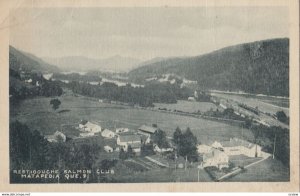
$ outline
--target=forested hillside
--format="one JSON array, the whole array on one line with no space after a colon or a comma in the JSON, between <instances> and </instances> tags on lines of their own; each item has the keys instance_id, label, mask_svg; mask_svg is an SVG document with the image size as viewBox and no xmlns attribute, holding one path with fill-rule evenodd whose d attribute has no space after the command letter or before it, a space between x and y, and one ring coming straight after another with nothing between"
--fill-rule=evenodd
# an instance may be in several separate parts
<instances>
[{"instance_id":1,"label":"forested hillside","mask_svg":"<svg viewBox=\"0 0 300 196\"><path fill-rule=\"evenodd\" d=\"M23 52L11 46L9 48L9 64L10 69L17 70L21 69L20 68L24 71L37 72L59 72L59 68L53 65L49 64L45 62L39 58L31 54Z\"/></svg>"},{"instance_id":2,"label":"forested hillside","mask_svg":"<svg viewBox=\"0 0 300 196\"><path fill-rule=\"evenodd\" d=\"M194 57L184 58L176 58L168 59L146 65L138 68L130 72L129 75L133 81L140 82L147 78L168 73L173 73L191 80L196 80L201 88L208 89L239 91L239 90L251 93L285 96L289 96L289 39L284 38L278 39L266 40L232 46L221 49L207 54Z\"/></svg>"}]
</instances>

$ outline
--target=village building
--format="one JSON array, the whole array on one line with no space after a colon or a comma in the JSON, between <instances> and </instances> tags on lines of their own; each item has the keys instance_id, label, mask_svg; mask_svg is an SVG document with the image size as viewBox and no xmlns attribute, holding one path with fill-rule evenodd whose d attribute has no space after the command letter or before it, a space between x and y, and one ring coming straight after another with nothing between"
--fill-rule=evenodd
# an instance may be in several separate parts
<instances>
[{"instance_id":1,"label":"village building","mask_svg":"<svg viewBox=\"0 0 300 196\"><path fill-rule=\"evenodd\" d=\"M213 166L219 168L217 169L221 169L227 167L228 167L229 159L228 155L225 153L217 149L212 149L210 152L203 155L203 161L202 165L204 168L207 167L211 167Z\"/></svg>"},{"instance_id":2,"label":"village building","mask_svg":"<svg viewBox=\"0 0 300 196\"><path fill-rule=\"evenodd\" d=\"M59 142L66 142L66 135L59 131L56 131L53 135L49 135L45 136L45 139L49 142L56 142L54 143Z\"/></svg>"},{"instance_id":3,"label":"village building","mask_svg":"<svg viewBox=\"0 0 300 196\"><path fill-rule=\"evenodd\" d=\"M104 149L105 151L109 153L114 152L119 152L120 148L117 144L117 141L114 139L107 139L103 141Z\"/></svg>"},{"instance_id":4,"label":"village building","mask_svg":"<svg viewBox=\"0 0 300 196\"><path fill-rule=\"evenodd\" d=\"M116 133L108 129L104 129L101 133L101 136L105 138L114 138L116 134L114 134Z\"/></svg>"},{"instance_id":5,"label":"village building","mask_svg":"<svg viewBox=\"0 0 300 196\"><path fill-rule=\"evenodd\" d=\"M84 132L90 132L97 133L101 132L102 128L101 130L101 126L95 123L89 121L83 120L82 120L79 125L79 129Z\"/></svg>"},{"instance_id":6,"label":"village building","mask_svg":"<svg viewBox=\"0 0 300 196\"><path fill-rule=\"evenodd\" d=\"M250 157L262 157L261 146L249 142L238 138L230 138L230 140L228 141L221 142L222 147L225 153L230 156L233 155L244 155Z\"/></svg>"},{"instance_id":7,"label":"village building","mask_svg":"<svg viewBox=\"0 0 300 196\"><path fill-rule=\"evenodd\" d=\"M138 133L148 136L150 136L155 133L158 129L157 127L153 127L145 125L142 125L142 126L138 128Z\"/></svg>"},{"instance_id":8,"label":"village building","mask_svg":"<svg viewBox=\"0 0 300 196\"><path fill-rule=\"evenodd\" d=\"M201 144L197 146L197 150L199 154L205 154L210 152L212 148L213 147L203 144Z\"/></svg>"},{"instance_id":9,"label":"village building","mask_svg":"<svg viewBox=\"0 0 300 196\"><path fill-rule=\"evenodd\" d=\"M128 134L124 135L119 135L117 139L117 145L119 145L125 151L129 150L128 149L129 144L130 145L134 152L140 152L141 148L141 144L142 144L141 140L141 136L134 134Z\"/></svg>"}]
</instances>

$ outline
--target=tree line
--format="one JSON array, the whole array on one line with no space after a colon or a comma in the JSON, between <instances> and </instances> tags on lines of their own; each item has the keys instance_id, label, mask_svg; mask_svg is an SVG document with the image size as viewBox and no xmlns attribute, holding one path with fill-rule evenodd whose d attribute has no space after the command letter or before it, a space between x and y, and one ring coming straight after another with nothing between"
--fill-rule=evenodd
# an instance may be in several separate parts
<instances>
[{"instance_id":1,"label":"tree line","mask_svg":"<svg viewBox=\"0 0 300 196\"><path fill-rule=\"evenodd\" d=\"M250 129L253 133L254 137L254 143L257 143L261 145L263 150L271 154L275 153L274 154L275 157L282 162L285 166L289 167L290 163L290 144L289 129L278 127L280 126L275 126L269 127L262 125L251 125ZM267 140L270 142L265 142Z\"/></svg>"},{"instance_id":2,"label":"tree line","mask_svg":"<svg viewBox=\"0 0 300 196\"><path fill-rule=\"evenodd\" d=\"M75 144L71 142L67 142L49 143L38 131L29 129L28 126L17 121L10 123L9 143L10 163L10 181L13 183L57 183L58 179L38 179L33 178L29 179L23 179L19 176L12 173L14 169L32 170L58 169L62 174L63 170L91 169L95 168L101 148L98 144ZM69 182L83 183L85 179L71 179L67 180L62 177L59 181L60 183ZM98 177L92 172L88 180L96 182ZM102 164L107 164L103 161L97 166L101 168Z\"/></svg>"},{"instance_id":3,"label":"tree line","mask_svg":"<svg viewBox=\"0 0 300 196\"><path fill-rule=\"evenodd\" d=\"M69 88L75 93L80 94L86 96L95 97L101 99L107 99L113 101L117 101L134 104L137 104L144 107L152 107L155 105L152 103L176 103L180 99L186 99L193 93L187 88L182 88L178 85L166 84L149 84L144 87L133 87L129 84L125 86L117 86L115 83L105 82L101 85L93 85L83 82L73 81L64 85Z\"/></svg>"},{"instance_id":4,"label":"tree line","mask_svg":"<svg viewBox=\"0 0 300 196\"><path fill-rule=\"evenodd\" d=\"M31 83L25 83L24 79L21 79L20 73L19 72L12 69L10 69L9 72L10 79L9 83L9 87L10 103L12 105L16 104L20 101L28 98L32 98L38 96L44 96L49 97L54 96L58 96L62 95L63 91L58 81L51 81L44 79L42 75L37 73L29 73L27 74L27 78L32 80Z\"/></svg>"}]
</instances>

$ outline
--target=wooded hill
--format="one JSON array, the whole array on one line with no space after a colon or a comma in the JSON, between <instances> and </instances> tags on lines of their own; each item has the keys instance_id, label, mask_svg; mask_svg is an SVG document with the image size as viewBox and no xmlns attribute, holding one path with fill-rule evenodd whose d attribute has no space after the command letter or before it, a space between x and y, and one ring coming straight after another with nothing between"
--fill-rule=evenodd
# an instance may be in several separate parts
<instances>
[{"instance_id":1,"label":"wooded hill","mask_svg":"<svg viewBox=\"0 0 300 196\"><path fill-rule=\"evenodd\" d=\"M281 96L289 96L289 38L282 38L280 39L275 39L252 42L228 47L206 54L194 57L174 58L165 59L161 61L148 64L133 70L129 74L130 80L137 82L142 82L147 78L163 74L170 73L176 74L190 80L194 80L198 81L199 87L203 89L211 89L237 91L239 90L250 93L263 94Z\"/></svg>"},{"instance_id":2,"label":"wooded hill","mask_svg":"<svg viewBox=\"0 0 300 196\"><path fill-rule=\"evenodd\" d=\"M49 73L55 72L59 72L59 68L53 65L49 64L45 62L41 59L29 53L23 52L17 49L12 46L9 46L9 68L14 70L19 71L20 67L23 71L38 72L44 73L47 72L51 72Z\"/></svg>"}]
</instances>

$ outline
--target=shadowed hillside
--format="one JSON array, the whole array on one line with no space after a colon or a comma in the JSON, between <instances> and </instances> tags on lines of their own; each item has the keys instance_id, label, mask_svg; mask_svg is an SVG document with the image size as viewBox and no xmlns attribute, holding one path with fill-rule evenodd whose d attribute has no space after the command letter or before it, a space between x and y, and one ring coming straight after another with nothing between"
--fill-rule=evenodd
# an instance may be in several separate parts
<instances>
[{"instance_id":1,"label":"shadowed hillside","mask_svg":"<svg viewBox=\"0 0 300 196\"><path fill-rule=\"evenodd\" d=\"M16 70L20 70L20 68L25 71L38 72L59 72L59 68L53 65L51 65L45 62L39 58L33 55L28 53L22 52L11 46L9 48L9 63L10 69Z\"/></svg>"},{"instance_id":2,"label":"shadowed hillside","mask_svg":"<svg viewBox=\"0 0 300 196\"><path fill-rule=\"evenodd\" d=\"M226 90L237 91L239 90L251 93L285 96L289 96L289 41L286 37L281 39L276 39L259 41L251 43L247 43L228 47L203 55L186 58L172 58L145 65L134 70L129 73L130 78L137 83L145 80L146 78L168 73L173 73L184 77L191 80L196 80L201 88L208 89Z\"/></svg>"}]
</instances>

